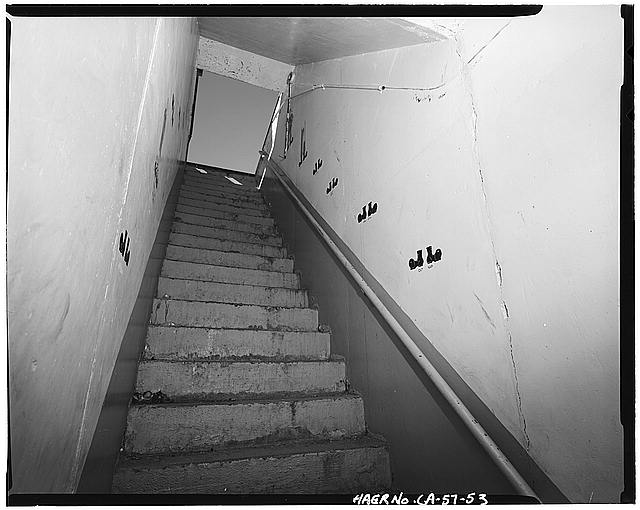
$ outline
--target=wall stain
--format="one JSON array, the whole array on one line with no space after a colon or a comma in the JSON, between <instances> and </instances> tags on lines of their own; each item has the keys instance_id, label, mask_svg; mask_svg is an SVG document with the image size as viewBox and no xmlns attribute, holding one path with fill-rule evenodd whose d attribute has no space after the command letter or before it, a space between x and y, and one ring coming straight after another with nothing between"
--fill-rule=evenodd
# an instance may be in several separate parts
<instances>
[{"instance_id":1,"label":"wall stain","mask_svg":"<svg viewBox=\"0 0 640 510\"><path fill-rule=\"evenodd\" d=\"M70 294L68 291L66 294L64 307L60 317L56 322L56 325L54 329L52 334L53 340L57 339L62 331L64 324L70 308Z\"/></svg>"}]
</instances>

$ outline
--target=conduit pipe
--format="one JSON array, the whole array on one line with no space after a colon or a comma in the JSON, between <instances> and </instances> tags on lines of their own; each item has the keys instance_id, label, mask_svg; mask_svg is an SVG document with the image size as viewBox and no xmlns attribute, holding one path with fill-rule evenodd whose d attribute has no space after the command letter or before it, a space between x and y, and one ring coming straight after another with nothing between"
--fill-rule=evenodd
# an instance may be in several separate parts
<instances>
[{"instance_id":1,"label":"conduit pipe","mask_svg":"<svg viewBox=\"0 0 640 510\"><path fill-rule=\"evenodd\" d=\"M501 471L521 495L537 498L533 490L486 432L436 369L425 356L420 349L361 276L293 191L281 175L279 169L272 166L272 171L318 233L334 254L353 278L363 292L386 321L426 374L452 407L472 434Z\"/></svg>"}]
</instances>

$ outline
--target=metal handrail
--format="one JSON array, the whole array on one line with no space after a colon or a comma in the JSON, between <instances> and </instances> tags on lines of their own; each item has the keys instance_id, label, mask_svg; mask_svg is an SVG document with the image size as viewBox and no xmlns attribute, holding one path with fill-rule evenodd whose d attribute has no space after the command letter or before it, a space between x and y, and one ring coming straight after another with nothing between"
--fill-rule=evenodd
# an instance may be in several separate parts
<instances>
[{"instance_id":1,"label":"metal handrail","mask_svg":"<svg viewBox=\"0 0 640 510\"><path fill-rule=\"evenodd\" d=\"M425 356L419 347L400 324L326 232L281 175L279 167L274 163L271 168L274 174L327 245L342 264L387 323L402 342L425 373L433 383L500 470L516 489L520 495L529 496L537 498L536 494L527 482L520 474L472 414L437 370ZM268 158L265 164L265 173L270 162Z\"/></svg>"}]
</instances>

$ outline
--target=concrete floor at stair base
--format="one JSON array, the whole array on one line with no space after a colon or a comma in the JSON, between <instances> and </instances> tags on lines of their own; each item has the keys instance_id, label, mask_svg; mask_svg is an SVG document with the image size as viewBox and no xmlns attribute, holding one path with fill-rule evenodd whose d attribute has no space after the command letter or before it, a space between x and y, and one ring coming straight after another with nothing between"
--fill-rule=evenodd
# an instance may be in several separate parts
<instances>
[{"instance_id":1,"label":"concrete floor at stair base","mask_svg":"<svg viewBox=\"0 0 640 510\"><path fill-rule=\"evenodd\" d=\"M371 493L388 491L390 486L388 456L385 448L368 448L303 453L284 457L267 457L242 459L223 462L196 462L153 469L125 470L118 472L114 478L114 491L118 493L159 493L262 494L314 494L327 493L344 494Z\"/></svg>"}]
</instances>

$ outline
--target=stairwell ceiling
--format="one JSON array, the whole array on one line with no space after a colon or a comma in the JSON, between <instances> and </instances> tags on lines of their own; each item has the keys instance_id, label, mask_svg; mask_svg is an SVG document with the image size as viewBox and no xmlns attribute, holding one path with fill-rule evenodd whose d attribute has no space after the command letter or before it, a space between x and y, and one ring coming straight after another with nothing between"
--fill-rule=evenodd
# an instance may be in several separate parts
<instances>
[{"instance_id":1,"label":"stairwell ceiling","mask_svg":"<svg viewBox=\"0 0 640 510\"><path fill-rule=\"evenodd\" d=\"M393 48L433 42L443 39L442 35L425 27L416 25L398 18L308 18L292 17L288 18L266 17L199 17L198 21L201 36L260 55L292 65L296 65Z\"/></svg>"}]
</instances>

